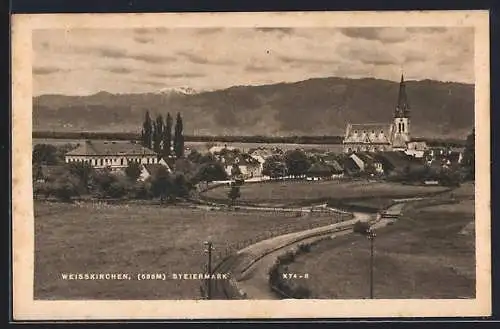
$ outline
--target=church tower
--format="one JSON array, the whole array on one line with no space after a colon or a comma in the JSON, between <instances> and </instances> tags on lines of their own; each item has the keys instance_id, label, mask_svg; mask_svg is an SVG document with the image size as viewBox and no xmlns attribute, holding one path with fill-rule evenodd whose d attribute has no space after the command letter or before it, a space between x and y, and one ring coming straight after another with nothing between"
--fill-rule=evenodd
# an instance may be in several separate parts
<instances>
[{"instance_id":1,"label":"church tower","mask_svg":"<svg viewBox=\"0 0 500 329\"><path fill-rule=\"evenodd\" d=\"M393 149L402 149L406 148L406 143L410 141L410 113L410 108L407 101L406 89L403 74L402 74L399 88L398 101L394 112L393 143Z\"/></svg>"}]
</instances>

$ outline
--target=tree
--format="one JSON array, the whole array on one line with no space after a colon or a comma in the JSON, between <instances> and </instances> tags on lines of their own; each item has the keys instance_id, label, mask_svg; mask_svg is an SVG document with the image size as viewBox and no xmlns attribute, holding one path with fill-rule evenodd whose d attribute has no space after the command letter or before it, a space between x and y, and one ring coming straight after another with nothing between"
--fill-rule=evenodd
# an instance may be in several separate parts
<instances>
[{"instance_id":1,"label":"tree","mask_svg":"<svg viewBox=\"0 0 500 329\"><path fill-rule=\"evenodd\" d=\"M232 185L228 193L228 198L230 199L231 205L235 205L234 204L236 200L237 199L241 197L240 188L240 186L234 185Z\"/></svg>"},{"instance_id":2,"label":"tree","mask_svg":"<svg viewBox=\"0 0 500 329\"><path fill-rule=\"evenodd\" d=\"M188 197L191 187L185 176L182 174L177 174L174 179L173 184L174 195L177 197L184 198Z\"/></svg>"},{"instance_id":3,"label":"tree","mask_svg":"<svg viewBox=\"0 0 500 329\"><path fill-rule=\"evenodd\" d=\"M168 171L165 167L161 166L153 175L151 181L151 191L153 197L159 197L162 203L166 199L171 199L173 192L173 186L170 175Z\"/></svg>"},{"instance_id":4,"label":"tree","mask_svg":"<svg viewBox=\"0 0 500 329\"><path fill-rule=\"evenodd\" d=\"M333 172L333 168L325 164L318 163L314 163L309 169L307 172L307 174L313 177L328 177L332 176Z\"/></svg>"},{"instance_id":5,"label":"tree","mask_svg":"<svg viewBox=\"0 0 500 329\"><path fill-rule=\"evenodd\" d=\"M129 180L135 183L140 176L141 174L141 164L134 162L129 162L127 167L125 169L125 173Z\"/></svg>"},{"instance_id":6,"label":"tree","mask_svg":"<svg viewBox=\"0 0 500 329\"><path fill-rule=\"evenodd\" d=\"M232 165L231 171L231 175L233 178L237 178L241 176L242 174L242 173L239 166L236 163Z\"/></svg>"},{"instance_id":7,"label":"tree","mask_svg":"<svg viewBox=\"0 0 500 329\"><path fill-rule=\"evenodd\" d=\"M145 118L143 125L141 137L141 141L143 146L150 149L152 148L152 133L153 128L152 125L152 121L150 117L149 111L146 111Z\"/></svg>"},{"instance_id":8,"label":"tree","mask_svg":"<svg viewBox=\"0 0 500 329\"><path fill-rule=\"evenodd\" d=\"M36 144L33 149L32 154L32 163L42 165L55 165L59 163L61 159L58 158L58 152L57 148L53 145L47 144Z\"/></svg>"},{"instance_id":9,"label":"tree","mask_svg":"<svg viewBox=\"0 0 500 329\"><path fill-rule=\"evenodd\" d=\"M187 159L193 163L197 163L198 164L202 163L202 161L203 155L199 152L196 150L192 150L187 157Z\"/></svg>"},{"instance_id":10,"label":"tree","mask_svg":"<svg viewBox=\"0 0 500 329\"><path fill-rule=\"evenodd\" d=\"M465 145L465 148L463 156L462 165L464 168L466 172L466 177L469 179L475 179L475 130L473 129L471 133L467 137Z\"/></svg>"},{"instance_id":11,"label":"tree","mask_svg":"<svg viewBox=\"0 0 500 329\"><path fill-rule=\"evenodd\" d=\"M129 180L124 177L121 177L115 176L115 178L111 183L108 188L106 192L108 197L113 198L121 198L125 196L131 194L129 193L133 190L133 186Z\"/></svg>"},{"instance_id":12,"label":"tree","mask_svg":"<svg viewBox=\"0 0 500 329\"><path fill-rule=\"evenodd\" d=\"M32 168L32 181L35 182L40 179L41 179L45 178L43 176L42 167L40 163L33 163Z\"/></svg>"},{"instance_id":13,"label":"tree","mask_svg":"<svg viewBox=\"0 0 500 329\"><path fill-rule=\"evenodd\" d=\"M311 165L309 160L304 152L299 150L288 151L285 155L285 161L288 171L288 173L295 176L299 176L305 174L308 170Z\"/></svg>"},{"instance_id":14,"label":"tree","mask_svg":"<svg viewBox=\"0 0 500 329\"><path fill-rule=\"evenodd\" d=\"M73 176L68 171L57 176L54 181L50 182L47 187L48 191L48 194L52 195L62 201L67 202L71 201L71 198L75 196L79 196L81 191L80 182L77 177Z\"/></svg>"},{"instance_id":15,"label":"tree","mask_svg":"<svg viewBox=\"0 0 500 329\"><path fill-rule=\"evenodd\" d=\"M161 156L163 152L162 147L162 142L164 137L163 128L164 124L162 115L158 115L154 124L153 141L153 149L158 156Z\"/></svg>"},{"instance_id":16,"label":"tree","mask_svg":"<svg viewBox=\"0 0 500 329\"><path fill-rule=\"evenodd\" d=\"M146 200L151 198L152 197L151 188L151 182L149 178L144 182L142 181L137 181L132 187L130 194L132 198Z\"/></svg>"},{"instance_id":17,"label":"tree","mask_svg":"<svg viewBox=\"0 0 500 329\"><path fill-rule=\"evenodd\" d=\"M228 179L227 174L221 164L217 162L207 163L202 165L198 171L195 176L195 181L202 181L208 183L213 181L224 180Z\"/></svg>"},{"instance_id":18,"label":"tree","mask_svg":"<svg viewBox=\"0 0 500 329\"><path fill-rule=\"evenodd\" d=\"M116 189L116 186L112 186L117 180L117 176L112 173L110 169L106 168L107 169L101 170L94 175L93 180L93 184L94 192L98 198L106 198L116 194L112 189Z\"/></svg>"},{"instance_id":19,"label":"tree","mask_svg":"<svg viewBox=\"0 0 500 329\"><path fill-rule=\"evenodd\" d=\"M270 177L273 178L281 177L286 175L287 173L287 169L285 164L281 161L277 161L277 159L271 158L267 158L263 164L263 167L262 174Z\"/></svg>"},{"instance_id":20,"label":"tree","mask_svg":"<svg viewBox=\"0 0 500 329\"><path fill-rule=\"evenodd\" d=\"M165 128L163 132L163 156L167 157L171 155L172 141L172 118L169 112L167 115L165 124Z\"/></svg>"},{"instance_id":21,"label":"tree","mask_svg":"<svg viewBox=\"0 0 500 329\"><path fill-rule=\"evenodd\" d=\"M184 143L183 128L183 124L182 119L180 113L177 114L175 129L174 136L174 151L177 158L182 157L184 154Z\"/></svg>"},{"instance_id":22,"label":"tree","mask_svg":"<svg viewBox=\"0 0 500 329\"><path fill-rule=\"evenodd\" d=\"M69 172L80 180L82 188L86 191L89 189L90 182L92 177L94 174L94 170L91 164L82 162L75 162L68 165Z\"/></svg>"}]
</instances>

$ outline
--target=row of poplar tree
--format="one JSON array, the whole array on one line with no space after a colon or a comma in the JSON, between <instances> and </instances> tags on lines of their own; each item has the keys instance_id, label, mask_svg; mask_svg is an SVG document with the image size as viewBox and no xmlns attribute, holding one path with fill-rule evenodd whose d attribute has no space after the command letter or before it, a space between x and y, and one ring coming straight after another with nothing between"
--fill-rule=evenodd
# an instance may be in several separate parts
<instances>
[{"instance_id":1,"label":"row of poplar tree","mask_svg":"<svg viewBox=\"0 0 500 329\"><path fill-rule=\"evenodd\" d=\"M163 157L174 156L178 158L184 156L184 147L183 124L180 113L177 113L176 121L173 135L172 133L173 121L169 112L164 120L161 114L157 115L156 119L153 122L148 110L145 115L141 136L141 144L145 147L154 150L158 155Z\"/></svg>"}]
</instances>

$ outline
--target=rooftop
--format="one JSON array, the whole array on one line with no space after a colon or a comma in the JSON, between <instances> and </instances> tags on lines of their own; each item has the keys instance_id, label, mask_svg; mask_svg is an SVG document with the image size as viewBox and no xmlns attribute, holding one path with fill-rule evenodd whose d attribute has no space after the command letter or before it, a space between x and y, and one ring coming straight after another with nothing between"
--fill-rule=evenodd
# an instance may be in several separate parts
<instances>
[{"instance_id":1,"label":"rooftop","mask_svg":"<svg viewBox=\"0 0 500 329\"><path fill-rule=\"evenodd\" d=\"M128 155L155 155L155 152L136 143L131 142L105 141L87 141L75 149L67 153L66 155L71 155L78 156L76 155L91 156Z\"/></svg>"}]
</instances>

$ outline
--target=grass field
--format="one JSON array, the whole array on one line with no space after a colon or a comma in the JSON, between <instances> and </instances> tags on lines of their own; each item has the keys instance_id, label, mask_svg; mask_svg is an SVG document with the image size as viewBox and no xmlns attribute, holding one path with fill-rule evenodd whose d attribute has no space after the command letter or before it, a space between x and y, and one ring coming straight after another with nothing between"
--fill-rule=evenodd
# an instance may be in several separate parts
<instances>
[{"instance_id":1,"label":"grass field","mask_svg":"<svg viewBox=\"0 0 500 329\"><path fill-rule=\"evenodd\" d=\"M207 257L203 252L203 240L213 240L215 249L214 256L225 250L228 244L257 237L266 232L275 230L287 226L293 230L301 229L307 224L325 225L331 223L333 215L320 215L297 217L293 214L248 213L240 212L208 212L200 210L146 205L132 205L94 206L90 204L72 204L35 202L35 298L40 299L192 299L199 298L199 280L135 281L89 281L63 280L61 274L66 272L77 273L128 273L133 275L137 273L201 273Z\"/></svg>"},{"instance_id":2,"label":"grass field","mask_svg":"<svg viewBox=\"0 0 500 329\"><path fill-rule=\"evenodd\" d=\"M384 198L403 198L416 196L445 191L446 187L436 186L414 186L388 182L349 181L335 180L330 181L318 181L314 182L302 181L293 181L244 184L241 188L241 198L237 201L246 204L292 205L333 200L340 200L345 201L349 199ZM226 201L229 187L225 186L221 186L207 191L202 195L211 200L220 200Z\"/></svg>"},{"instance_id":3,"label":"grass field","mask_svg":"<svg viewBox=\"0 0 500 329\"><path fill-rule=\"evenodd\" d=\"M378 230L375 242L374 281L374 298L475 298L475 255L474 212L473 187L469 185L461 188L451 196L448 192L430 201L420 201L414 206L408 208L403 217L391 226ZM369 298L369 242L364 236L350 235L326 241L312 247L311 251L296 258L296 261L288 266L288 273L309 273L310 279L305 282L315 298ZM453 204L445 203L454 198L459 203Z\"/></svg>"}]
</instances>

